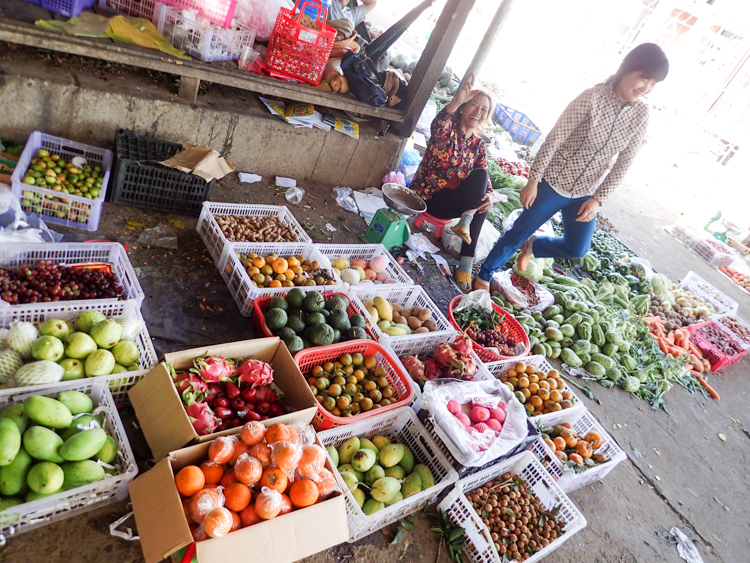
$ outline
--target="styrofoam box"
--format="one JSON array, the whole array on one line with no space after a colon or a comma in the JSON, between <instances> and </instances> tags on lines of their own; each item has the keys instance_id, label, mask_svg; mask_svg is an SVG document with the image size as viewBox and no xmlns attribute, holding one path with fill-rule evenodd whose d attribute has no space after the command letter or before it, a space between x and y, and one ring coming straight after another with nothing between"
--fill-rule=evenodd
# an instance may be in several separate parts
<instances>
[{"instance_id":1,"label":"styrofoam box","mask_svg":"<svg viewBox=\"0 0 750 563\"><path fill-rule=\"evenodd\" d=\"M340 257L347 258L348 260L357 259L361 259L367 261L377 256L384 255L388 258L388 265L385 271L391 279L395 280L397 284L414 285L413 281L388 251L382 244L344 244L340 245L336 244L316 244L317 248L332 261Z\"/></svg>"},{"instance_id":2,"label":"styrofoam box","mask_svg":"<svg viewBox=\"0 0 750 563\"><path fill-rule=\"evenodd\" d=\"M364 437L371 438L378 435L386 436L394 443L400 443L409 448L413 455L416 463L421 463L427 466L432 473L435 482L434 486L383 509L369 516L363 513L337 469L335 475L345 495L349 528L350 542L360 539L420 509L427 504L434 501L439 493L456 481L458 476L449 462L420 423L412 409L407 406L386 413L335 428L319 432L318 435L324 446L338 447L351 437Z\"/></svg>"},{"instance_id":3,"label":"styrofoam box","mask_svg":"<svg viewBox=\"0 0 750 563\"><path fill-rule=\"evenodd\" d=\"M215 263L218 266L225 247L230 242L223 233L216 220L215 216L234 216L278 217L281 222L291 227L298 239L296 242L311 243L312 241L287 207L271 205L255 205L231 203L224 203L205 201L199 218L196 229L207 248Z\"/></svg>"},{"instance_id":4,"label":"styrofoam box","mask_svg":"<svg viewBox=\"0 0 750 563\"><path fill-rule=\"evenodd\" d=\"M15 267L25 264L34 267L39 260L51 260L60 265L69 265L91 263L109 263L119 283L123 286L125 299L135 300L140 309L145 296L125 250L121 244L110 242L91 242L89 243L48 243L16 244L4 243L0 244L0 266ZM71 300L56 303L77 304L87 304L117 302L117 298L107 299ZM11 305L0 300L0 308L7 306L15 308L35 307L36 304Z\"/></svg>"},{"instance_id":5,"label":"styrofoam box","mask_svg":"<svg viewBox=\"0 0 750 563\"><path fill-rule=\"evenodd\" d=\"M439 510L447 513L452 521L466 530L466 540L464 544L464 553L472 563L502 563L502 559L495 548L489 530L466 497L467 494L499 476L507 472L520 476L545 508L550 510L558 506L560 507L557 517L559 522L564 523L563 529L564 533L524 562L535 563L547 556L587 525L586 519L555 482L531 452L524 452L518 455L458 481L453 489L438 506Z\"/></svg>"},{"instance_id":6,"label":"styrofoam box","mask_svg":"<svg viewBox=\"0 0 750 563\"><path fill-rule=\"evenodd\" d=\"M519 362L535 365L538 369L547 372L555 368L541 355L534 355L525 357L484 364L486 369L495 377L504 374ZM530 420L538 427L541 423L548 426L556 425L563 421L575 411L581 411L586 409L585 405L567 383L565 387L572 395L573 406L568 409L536 416L529 416Z\"/></svg>"},{"instance_id":7,"label":"styrofoam box","mask_svg":"<svg viewBox=\"0 0 750 563\"><path fill-rule=\"evenodd\" d=\"M431 319L437 324L437 330L432 332L399 336L390 336L382 332L378 335L380 342L387 343L405 341L417 341L432 342L433 346L440 343L446 334L455 335L456 329L451 325L435 303L431 300L424 288L419 285L402 286L393 284L360 284L350 286L349 291L354 293L362 301L382 297L392 305L401 305L405 310L416 306L429 309L431 313ZM367 316L376 324L366 309Z\"/></svg>"},{"instance_id":8,"label":"styrofoam box","mask_svg":"<svg viewBox=\"0 0 750 563\"><path fill-rule=\"evenodd\" d=\"M580 473L576 473L565 465L552 451L540 436L534 444L531 449L545 468L556 481L563 491L569 493L602 479L613 470L616 465L628 457L608 432L599 423L591 412L587 410L571 412L562 422L569 422L577 434L584 436L591 431L597 431L604 437L603 445L595 453L605 455L609 461L592 467Z\"/></svg>"},{"instance_id":9,"label":"styrofoam box","mask_svg":"<svg viewBox=\"0 0 750 563\"><path fill-rule=\"evenodd\" d=\"M64 302L37 304L30 308L19 309L13 308L0 308L0 328L6 328L15 321L42 322L51 319L59 319L67 321L74 321L78 314L83 311L94 310L100 311L108 318L122 316L136 318L142 323L142 327L134 341L140 355L138 363L142 366L141 370L96 377L96 381L105 381L109 387L116 404L129 403L127 392L130 388L147 374L157 363L158 359L142 316L136 302L132 300L126 300L109 303L94 303L78 302L71 304ZM21 390L29 392L47 385L12 388L0 391L0 395L8 395L17 393Z\"/></svg>"},{"instance_id":10,"label":"styrofoam box","mask_svg":"<svg viewBox=\"0 0 750 563\"><path fill-rule=\"evenodd\" d=\"M249 275L239 259L238 254L244 254L255 253L261 256L265 256L272 252L284 257L301 254L304 258L319 262L321 267L333 272L329 259L322 255L313 243L229 243L225 247L218 264L218 268L240 310L244 316L251 316L253 309L253 300L260 297L268 297L287 294L293 288L289 287L273 288L258 288L252 281ZM303 288L328 292L330 288L336 287L339 292L343 292L343 284L338 277L334 274L335 285L313 286L300 286Z\"/></svg>"},{"instance_id":11,"label":"styrofoam box","mask_svg":"<svg viewBox=\"0 0 750 563\"><path fill-rule=\"evenodd\" d=\"M689 271L680 283L680 287L691 291L704 299L705 301L713 306L717 313L714 317L729 314L736 314L739 308L739 304L707 282L694 272Z\"/></svg>"},{"instance_id":12,"label":"styrofoam box","mask_svg":"<svg viewBox=\"0 0 750 563\"><path fill-rule=\"evenodd\" d=\"M50 523L55 522L125 499L128 495L128 485L138 473L138 468L115 404L106 384L98 379L85 379L76 381L64 382L42 390L30 391L28 387L22 393L0 396L0 410L13 404L22 402L31 395L40 395L54 398L59 392L67 390L77 390L90 395L96 408L104 408L104 420L103 429L116 440L118 449L116 457L112 464L117 469L117 476L107 476L100 481L6 509L0 513L0 537L8 537L35 529Z\"/></svg>"}]
</instances>

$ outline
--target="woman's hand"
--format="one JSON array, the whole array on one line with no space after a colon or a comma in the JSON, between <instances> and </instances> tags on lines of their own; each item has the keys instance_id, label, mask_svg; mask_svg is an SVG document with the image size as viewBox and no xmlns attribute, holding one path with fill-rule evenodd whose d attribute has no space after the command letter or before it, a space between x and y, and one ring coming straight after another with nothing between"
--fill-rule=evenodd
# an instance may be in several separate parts
<instances>
[{"instance_id":1,"label":"woman's hand","mask_svg":"<svg viewBox=\"0 0 750 563\"><path fill-rule=\"evenodd\" d=\"M537 196L538 180L528 180L526 186L521 190L520 195L520 201L525 209L529 209L533 204Z\"/></svg>"},{"instance_id":2,"label":"woman's hand","mask_svg":"<svg viewBox=\"0 0 750 563\"><path fill-rule=\"evenodd\" d=\"M583 203L580 208L578 212L576 222L588 222L594 219L596 216L601 204L597 199L593 197Z\"/></svg>"},{"instance_id":3,"label":"woman's hand","mask_svg":"<svg viewBox=\"0 0 750 563\"><path fill-rule=\"evenodd\" d=\"M477 209L477 213L486 213L492 208L492 204L490 194L486 193L482 198L479 206Z\"/></svg>"},{"instance_id":4,"label":"woman's hand","mask_svg":"<svg viewBox=\"0 0 750 563\"><path fill-rule=\"evenodd\" d=\"M474 84L475 77L473 71L466 79L462 86L458 90L449 104L445 107L445 111L449 113L453 113L464 103L470 99L476 92L472 89Z\"/></svg>"}]
</instances>

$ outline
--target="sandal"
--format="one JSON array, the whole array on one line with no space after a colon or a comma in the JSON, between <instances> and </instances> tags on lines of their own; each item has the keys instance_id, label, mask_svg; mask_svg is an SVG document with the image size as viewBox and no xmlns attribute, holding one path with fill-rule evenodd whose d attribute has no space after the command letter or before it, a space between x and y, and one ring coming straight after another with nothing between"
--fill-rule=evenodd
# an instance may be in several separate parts
<instances>
[{"instance_id":1,"label":"sandal","mask_svg":"<svg viewBox=\"0 0 750 563\"><path fill-rule=\"evenodd\" d=\"M470 233L470 230L468 226L461 225L451 226L451 231L457 235L464 242L468 245L470 245L472 241Z\"/></svg>"},{"instance_id":2,"label":"sandal","mask_svg":"<svg viewBox=\"0 0 750 563\"><path fill-rule=\"evenodd\" d=\"M459 288L467 294L471 289L472 276L471 273L461 271L455 268L453 274L454 280Z\"/></svg>"}]
</instances>

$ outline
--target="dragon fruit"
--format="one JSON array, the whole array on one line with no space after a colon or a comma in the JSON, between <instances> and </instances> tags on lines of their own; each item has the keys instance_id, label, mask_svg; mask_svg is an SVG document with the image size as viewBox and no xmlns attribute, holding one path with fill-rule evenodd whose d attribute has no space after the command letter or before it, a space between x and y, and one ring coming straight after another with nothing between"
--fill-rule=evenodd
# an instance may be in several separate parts
<instances>
[{"instance_id":1,"label":"dragon fruit","mask_svg":"<svg viewBox=\"0 0 750 563\"><path fill-rule=\"evenodd\" d=\"M178 372L173 379L179 393L184 394L187 392L197 395L206 393L208 389L208 385L197 374L188 372Z\"/></svg>"},{"instance_id":2,"label":"dragon fruit","mask_svg":"<svg viewBox=\"0 0 750 563\"><path fill-rule=\"evenodd\" d=\"M218 420L214 413L205 402L195 402L186 406L186 412L190 419L194 429L199 436L211 434L216 428Z\"/></svg>"},{"instance_id":3,"label":"dragon fruit","mask_svg":"<svg viewBox=\"0 0 750 563\"><path fill-rule=\"evenodd\" d=\"M239 377L239 382L251 385L255 387L270 384L273 380L273 372L271 367L268 363L253 359L247 359L242 362L237 370Z\"/></svg>"},{"instance_id":4,"label":"dragon fruit","mask_svg":"<svg viewBox=\"0 0 750 563\"><path fill-rule=\"evenodd\" d=\"M424 375L427 380L432 380L442 377L442 372L441 367L434 358L428 358L423 362L424 368Z\"/></svg>"},{"instance_id":5,"label":"dragon fruit","mask_svg":"<svg viewBox=\"0 0 750 563\"><path fill-rule=\"evenodd\" d=\"M449 344L440 344L435 347L433 356L436 362L441 366L447 366L451 365L454 359L456 359L458 352Z\"/></svg>"},{"instance_id":6,"label":"dragon fruit","mask_svg":"<svg viewBox=\"0 0 750 563\"><path fill-rule=\"evenodd\" d=\"M453 349L460 353L467 355L470 355L473 349L473 341L467 336L466 332L462 332L462 334L458 336L452 345Z\"/></svg>"},{"instance_id":7,"label":"dragon fruit","mask_svg":"<svg viewBox=\"0 0 750 563\"><path fill-rule=\"evenodd\" d=\"M198 374L203 380L209 383L228 380L235 372L235 366L233 361L226 358L212 356L204 357L194 359L194 368L191 370Z\"/></svg>"},{"instance_id":8,"label":"dragon fruit","mask_svg":"<svg viewBox=\"0 0 750 563\"><path fill-rule=\"evenodd\" d=\"M457 379L472 380L478 368L476 363L472 356L465 355L457 353L454 359L449 364L441 366L443 377Z\"/></svg>"},{"instance_id":9,"label":"dragon fruit","mask_svg":"<svg viewBox=\"0 0 750 563\"><path fill-rule=\"evenodd\" d=\"M425 381L425 367L422 361L419 360L417 356L412 355L400 359L402 363L413 380L423 385Z\"/></svg>"}]
</instances>

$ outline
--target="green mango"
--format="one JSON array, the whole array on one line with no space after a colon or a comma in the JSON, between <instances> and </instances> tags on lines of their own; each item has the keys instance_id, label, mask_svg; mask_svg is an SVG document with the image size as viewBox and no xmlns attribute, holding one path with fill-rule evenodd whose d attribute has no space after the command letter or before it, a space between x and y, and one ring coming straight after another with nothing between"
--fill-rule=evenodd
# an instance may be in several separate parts
<instances>
[{"instance_id":1,"label":"green mango","mask_svg":"<svg viewBox=\"0 0 750 563\"><path fill-rule=\"evenodd\" d=\"M357 478L358 482L364 482L364 473L356 471L351 464L343 464L338 467L339 473L347 472L351 473Z\"/></svg>"},{"instance_id":2,"label":"green mango","mask_svg":"<svg viewBox=\"0 0 750 563\"><path fill-rule=\"evenodd\" d=\"M381 449L378 457L380 464L386 468L396 465L403 459L405 452L405 447L401 444L390 444Z\"/></svg>"},{"instance_id":3,"label":"green mango","mask_svg":"<svg viewBox=\"0 0 750 563\"><path fill-rule=\"evenodd\" d=\"M375 500L371 498L366 501L362 507L362 511L367 515L371 515L385 508L385 505L381 502Z\"/></svg>"},{"instance_id":4,"label":"green mango","mask_svg":"<svg viewBox=\"0 0 750 563\"><path fill-rule=\"evenodd\" d=\"M13 496L23 492L26 485L27 474L34 462L30 455L22 448L21 448L12 463L6 466L0 467L0 495L7 496Z\"/></svg>"},{"instance_id":5,"label":"green mango","mask_svg":"<svg viewBox=\"0 0 750 563\"><path fill-rule=\"evenodd\" d=\"M386 476L384 471L382 467L378 465L374 465L372 468L365 473L364 480L365 483L370 486L378 480Z\"/></svg>"},{"instance_id":6,"label":"green mango","mask_svg":"<svg viewBox=\"0 0 750 563\"><path fill-rule=\"evenodd\" d=\"M365 473L373 467L378 458L377 454L372 449L360 449L355 453L351 459L351 465L357 472Z\"/></svg>"},{"instance_id":7,"label":"green mango","mask_svg":"<svg viewBox=\"0 0 750 563\"><path fill-rule=\"evenodd\" d=\"M376 455L379 454L380 449L376 446L373 442L366 438L360 438L360 448L363 449L369 449L373 451Z\"/></svg>"},{"instance_id":8,"label":"green mango","mask_svg":"<svg viewBox=\"0 0 750 563\"><path fill-rule=\"evenodd\" d=\"M89 458L93 456L104 446L107 436L106 432L100 428L93 428L89 430L85 430L74 435L64 442L59 451L60 456L69 461L81 461Z\"/></svg>"},{"instance_id":9,"label":"green mango","mask_svg":"<svg viewBox=\"0 0 750 563\"><path fill-rule=\"evenodd\" d=\"M49 428L58 429L66 429L72 424L73 416L68 407L59 401L48 397L33 395L27 398L24 402L25 411L29 418L36 423Z\"/></svg>"},{"instance_id":10,"label":"green mango","mask_svg":"<svg viewBox=\"0 0 750 563\"><path fill-rule=\"evenodd\" d=\"M399 490L394 496L392 499L387 502L384 503L385 507L388 507L399 502L404 498L401 491Z\"/></svg>"},{"instance_id":11,"label":"green mango","mask_svg":"<svg viewBox=\"0 0 750 563\"><path fill-rule=\"evenodd\" d=\"M402 483L400 490L402 494L404 499L419 493L422 491L422 487L421 478L418 473L410 473L405 479Z\"/></svg>"},{"instance_id":12,"label":"green mango","mask_svg":"<svg viewBox=\"0 0 750 563\"><path fill-rule=\"evenodd\" d=\"M92 399L87 395L79 391L70 390L59 393L57 399L67 407L73 415L82 414L87 414L92 412L94 407Z\"/></svg>"},{"instance_id":13,"label":"green mango","mask_svg":"<svg viewBox=\"0 0 750 563\"><path fill-rule=\"evenodd\" d=\"M69 490L102 480L105 476L105 472L103 467L94 461L90 460L82 460L84 461L66 462L61 465L64 475L63 489Z\"/></svg>"},{"instance_id":14,"label":"green mango","mask_svg":"<svg viewBox=\"0 0 750 563\"><path fill-rule=\"evenodd\" d=\"M0 413L0 418L7 418L13 420L18 427L20 432L23 433L29 425L29 419L25 412L24 404L18 403L5 408Z\"/></svg>"},{"instance_id":15,"label":"green mango","mask_svg":"<svg viewBox=\"0 0 750 563\"><path fill-rule=\"evenodd\" d=\"M55 463L61 463L66 460L60 456L59 449L63 445L64 441L58 434L51 430L42 426L31 426L23 435L23 446L30 456L38 460L49 461Z\"/></svg>"},{"instance_id":16,"label":"green mango","mask_svg":"<svg viewBox=\"0 0 750 563\"><path fill-rule=\"evenodd\" d=\"M374 482L371 488L371 495L374 500L381 502L386 502L391 500L400 489L400 484L398 480L391 477L384 477Z\"/></svg>"},{"instance_id":17,"label":"green mango","mask_svg":"<svg viewBox=\"0 0 750 563\"><path fill-rule=\"evenodd\" d=\"M434 478L430 470L425 464L419 464L414 467L414 472L420 476L422 490L425 490L435 485Z\"/></svg>"},{"instance_id":18,"label":"green mango","mask_svg":"<svg viewBox=\"0 0 750 563\"><path fill-rule=\"evenodd\" d=\"M61 437L65 440L80 432L84 429L89 426L92 421L96 421L100 427L103 425L103 418L99 415L94 416L94 415L85 414L78 417L74 420L72 425L67 428L60 433Z\"/></svg>"},{"instance_id":19,"label":"green mango","mask_svg":"<svg viewBox=\"0 0 750 563\"><path fill-rule=\"evenodd\" d=\"M0 467L10 465L17 455L21 447L21 433L18 426L15 421L9 418L2 418L0 421Z\"/></svg>"},{"instance_id":20,"label":"green mango","mask_svg":"<svg viewBox=\"0 0 750 563\"><path fill-rule=\"evenodd\" d=\"M100 460L105 463L110 464L113 462L117 454L117 443L112 436L107 435L105 443L103 447L91 458L94 460Z\"/></svg>"},{"instance_id":21,"label":"green mango","mask_svg":"<svg viewBox=\"0 0 750 563\"><path fill-rule=\"evenodd\" d=\"M42 494L53 494L59 491L62 487L64 480L64 474L62 468L58 465L51 462L43 461L33 466L29 471L27 477L27 482L32 491Z\"/></svg>"},{"instance_id":22,"label":"green mango","mask_svg":"<svg viewBox=\"0 0 750 563\"><path fill-rule=\"evenodd\" d=\"M357 488L353 491L353 495L355 500L360 508L361 509L362 508L364 504L366 499L366 495L362 489Z\"/></svg>"},{"instance_id":23,"label":"green mango","mask_svg":"<svg viewBox=\"0 0 750 563\"><path fill-rule=\"evenodd\" d=\"M357 437L352 437L345 441L339 448L338 452L339 456L339 460L341 464L350 464L352 458L357 451L361 449L360 444L360 439Z\"/></svg>"},{"instance_id":24,"label":"green mango","mask_svg":"<svg viewBox=\"0 0 750 563\"><path fill-rule=\"evenodd\" d=\"M407 475L413 472L415 461L412 452L404 445L404 454L401 460L398 464L401 468L402 467Z\"/></svg>"},{"instance_id":25,"label":"green mango","mask_svg":"<svg viewBox=\"0 0 750 563\"><path fill-rule=\"evenodd\" d=\"M358 488L359 482L354 474L350 472L345 471L340 473L342 478L347 486L350 492L354 492Z\"/></svg>"},{"instance_id":26,"label":"green mango","mask_svg":"<svg viewBox=\"0 0 750 563\"><path fill-rule=\"evenodd\" d=\"M399 480L405 479L406 473L403 467L398 465L385 469L384 475L388 477L392 477Z\"/></svg>"},{"instance_id":27,"label":"green mango","mask_svg":"<svg viewBox=\"0 0 750 563\"><path fill-rule=\"evenodd\" d=\"M386 437L381 435L377 435L379 436L376 436L371 440L374 445L379 449L377 450L382 450L383 448L391 443L389 439Z\"/></svg>"},{"instance_id":28,"label":"green mango","mask_svg":"<svg viewBox=\"0 0 750 563\"><path fill-rule=\"evenodd\" d=\"M25 501L20 498L15 497L11 498L0 498L0 513L15 506L22 505Z\"/></svg>"},{"instance_id":29,"label":"green mango","mask_svg":"<svg viewBox=\"0 0 750 563\"><path fill-rule=\"evenodd\" d=\"M338 450L333 446L327 446L326 450L333 463L334 467L338 467L339 463L339 457Z\"/></svg>"}]
</instances>

